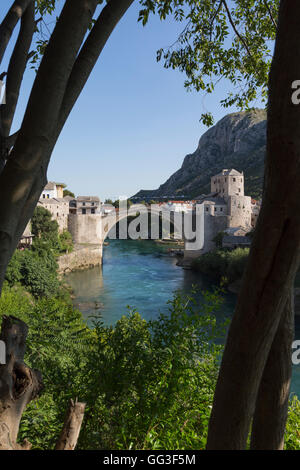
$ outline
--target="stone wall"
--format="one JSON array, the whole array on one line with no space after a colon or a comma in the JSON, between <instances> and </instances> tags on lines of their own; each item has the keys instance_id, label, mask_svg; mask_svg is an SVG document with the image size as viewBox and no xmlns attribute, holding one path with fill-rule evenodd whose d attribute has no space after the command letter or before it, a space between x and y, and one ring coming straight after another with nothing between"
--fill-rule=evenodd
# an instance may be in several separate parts
<instances>
[{"instance_id":1,"label":"stone wall","mask_svg":"<svg viewBox=\"0 0 300 470\"><path fill-rule=\"evenodd\" d=\"M72 271L90 268L102 264L102 246L97 245L83 246L77 245L72 253L63 255L58 258L59 273L64 274Z\"/></svg>"},{"instance_id":2,"label":"stone wall","mask_svg":"<svg viewBox=\"0 0 300 470\"><path fill-rule=\"evenodd\" d=\"M102 216L99 214L69 214L68 221L68 229L72 236L72 238L75 244L97 244L102 245Z\"/></svg>"},{"instance_id":3,"label":"stone wall","mask_svg":"<svg viewBox=\"0 0 300 470\"><path fill-rule=\"evenodd\" d=\"M224 231L227 227L227 215L221 216L223 215L216 216L205 213L204 232L204 237L205 243L202 252L203 253L207 252L216 248L215 242L213 240L216 235L220 232Z\"/></svg>"},{"instance_id":4,"label":"stone wall","mask_svg":"<svg viewBox=\"0 0 300 470\"><path fill-rule=\"evenodd\" d=\"M60 233L68 229L69 202L69 201L62 199L51 198L53 199L39 199L38 205L43 207L49 211L52 215L52 218L57 221L59 228Z\"/></svg>"},{"instance_id":5,"label":"stone wall","mask_svg":"<svg viewBox=\"0 0 300 470\"><path fill-rule=\"evenodd\" d=\"M247 227L251 228L251 216L252 212L251 205L251 197L247 196L229 196L228 201L228 210L229 215L228 218L228 227L240 227L238 226Z\"/></svg>"}]
</instances>

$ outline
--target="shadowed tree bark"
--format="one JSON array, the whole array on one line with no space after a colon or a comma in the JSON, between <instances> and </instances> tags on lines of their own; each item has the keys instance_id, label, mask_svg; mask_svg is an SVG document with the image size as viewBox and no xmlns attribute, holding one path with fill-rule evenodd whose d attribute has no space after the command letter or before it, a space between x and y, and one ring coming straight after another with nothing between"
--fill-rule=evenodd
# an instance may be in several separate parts
<instances>
[{"instance_id":1,"label":"shadowed tree bark","mask_svg":"<svg viewBox=\"0 0 300 470\"><path fill-rule=\"evenodd\" d=\"M0 63L4 54L14 29L21 18L21 23L18 38L11 56L8 69L1 77L7 75L6 90L6 104L0 106L0 292L7 265L32 214L47 180L47 169L53 149L65 123L100 54L116 25L134 0L111 0L103 7L90 32L88 33L99 0L84 0L77 2L66 0L61 14L52 34L38 70L33 86L20 130L16 134L10 135L11 126L15 112L24 73L30 55L29 51L36 23L34 16L36 2L32 0L16 0L0 26ZM7 344L7 365L0 367L0 449L21 449L16 442L21 417L26 405L40 392L41 384L38 372L30 370L23 362L27 329L24 323L16 319L3 319L1 339ZM75 449L84 412L84 404L77 402L70 407L57 449ZM30 448L30 444L26 442L22 448Z\"/></svg>"},{"instance_id":2,"label":"shadowed tree bark","mask_svg":"<svg viewBox=\"0 0 300 470\"><path fill-rule=\"evenodd\" d=\"M40 394L42 387L42 380L39 372L31 369L24 363L24 359L26 340L28 329L25 323L13 317L3 317L0 339L6 344L6 365L0 365L0 450L28 450L31 446L27 440L21 445L17 444L17 439L21 417L28 403Z\"/></svg>"},{"instance_id":3,"label":"shadowed tree bark","mask_svg":"<svg viewBox=\"0 0 300 470\"><path fill-rule=\"evenodd\" d=\"M300 106L292 103L292 83L300 77L300 32L299 28L300 14L300 4L281 0L275 50L270 75L267 132L267 153L265 167L265 184L263 202L234 316L230 328L225 348L215 394L209 429L207 449L245 449L252 419L255 415L252 445L255 449L261 446L258 441L262 439L267 448L282 448L282 439L286 413L286 401L290 372L291 350L288 355L291 335L288 331L290 327L290 295L300 258ZM268 425L274 425L274 436L263 438L258 429L262 422L264 415L269 417ZM270 386L270 379L279 387L270 397L265 395ZM270 411L277 413L270 419ZM272 428L268 428L268 432L272 434ZM271 398L270 404L264 403ZM266 424L262 427L266 432Z\"/></svg>"},{"instance_id":4,"label":"shadowed tree bark","mask_svg":"<svg viewBox=\"0 0 300 470\"><path fill-rule=\"evenodd\" d=\"M291 353L294 336L294 300L292 292L288 298L282 317L271 348L260 385L256 402L256 406L252 425L251 442L251 449L256 450L282 450L284 446L284 435L287 417L292 370Z\"/></svg>"},{"instance_id":5,"label":"shadowed tree bark","mask_svg":"<svg viewBox=\"0 0 300 470\"><path fill-rule=\"evenodd\" d=\"M92 20L98 1L94 0L86 0L79 3L67 0L58 21L45 52L34 83L22 125L16 137L16 141L8 160L0 176L0 195L5 204L0 204L0 238L2 245L0 253L0 287L4 278L6 267L22 233L26 226L32 214L46 181L47 168L53 149L65 122L88 78L104 46L116 25L133 2L133 0L110 0L102 10L86 40L84 39ZM6 115L12 114L6 110Z\"/></svg>"}]
</instances>

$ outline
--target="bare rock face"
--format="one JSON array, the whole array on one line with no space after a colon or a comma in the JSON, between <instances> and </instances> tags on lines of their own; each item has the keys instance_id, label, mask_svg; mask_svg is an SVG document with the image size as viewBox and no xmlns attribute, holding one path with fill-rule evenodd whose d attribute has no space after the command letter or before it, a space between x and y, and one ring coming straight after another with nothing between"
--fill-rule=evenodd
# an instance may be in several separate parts
<instances>
[{"instance_id":1,"label":"bare rock face","mask_svg":"<svg viewBox=\"0 0 300 470\"><path fill-rule=\"evenodd\" d=\"M198 147L195 152L186 156L180 169L176 172L163 184L157 190L149 191L141 191L135 195L143 198L167 196L172 197L186 196L193 197L210 192L210 178L225 168L234 168L239 171L244 171L245 177L245 188L246 194L256 197L260 197L262 191L264 162L266 147L266 111L257 109L252 111L234 113L226 116L204 134L200 139Z\"/></svg>"}]
</instances>

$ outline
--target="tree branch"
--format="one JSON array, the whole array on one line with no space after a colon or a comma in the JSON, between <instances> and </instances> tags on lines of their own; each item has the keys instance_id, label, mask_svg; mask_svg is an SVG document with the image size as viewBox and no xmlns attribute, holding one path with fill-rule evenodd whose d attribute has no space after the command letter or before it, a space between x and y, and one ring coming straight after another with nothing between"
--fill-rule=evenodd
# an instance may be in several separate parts
<instances>
[{"instance_id":1,"label":"tree branch","mask_svg":"<svg viewBox=\"0 0 300 470\"><path fill-rule=\"evenodd\" d=\"M55 450L74 450L77 444L78 439L84 415L85 408L86 404L71 400L65 419L64 425L60 436L55 446Z\"/></svg>"},{"instance_id":2,"label":"tree branch","mask_svg":"<svg viewBox=\"0 0 300 470\"><path fill-rule=\"evenodd\" d=\"M0 26L0 63L1 63L8 44L14 29L17 24L19 20L23 15L28 6L33 0L16 0L11 7L8 12L6 16Z\"/></svg>"},{"instance_id":3,"label":"tree branch","mask_svg":"<svg viewBox=\"0 0 300 470\"><path fill-rule=\"evenodd\" d=\"M60 133L75 103L91 73L106 43L115 27L133 2L133 0L110 0L102 10L83 46L74 65L73 69L68 82L60 113L57 129L57 133Z\"/></svg>"},{"instance_id":4,"label":"tree branch","mask_svg":"<svg viewBox=\"0 0 300 470\"><path fill-rule=\"evenodd\" d=\"M226 10L229 21L235 33L243 45L247 52L250 58L252 59L252 55L248 46L244 39L238 31L233 20L229 9L225 0L222 0L222 2Z\"/></svg>"},{"instance_id":5,"label":"tree branch","mask_svg":"<svg viewBox=\"0 0 300 470\"><path fill-rule=\"evenodd\" d=\"M267 0L264 0L264 3L269 13L271 20L272 21L275 28L276 30L277 28L277 24L273 16L272 11L269 5Z\"/></svg>"},{"instance_id":6,"label":"tree branch","mask_svg":"<svg viewBox=\"0 0 300 470\"><path fill-rule=\"evenodd\" d=\"M27 201L34 186L43 183L51 152L47 151L54 146L53 137L61 106L70 74L99 0L86 0L82 2L66 1L47 47L37 74L31 93L20 131L11 155L0 176L0 197L5 203L0 206L0 237L3 244L3 248L0 253L0 287L3 280L6 267L13 252L18 242L18 236L25 227L30 217L32 209L31 202L27 207Z\"/></svg>"},{"instance_id":7,"label":"tree branch","mask_svg":"<svg viewBox=\"0 0 300 470\"><path fill-rule=\"evenodd\" d=\"M31 2L28 6L24 14L21 19L21 25L20 30L9 64L6 82L6 105L1 107L2 132L4 137L8 136L10 131L17 104L21 85L28 60L28 53L32 40L35 29L34 12L34 2Z\"/></svg>"},{"instance_id":8,"label":"tree branch","mask_svg":"<svg viewBox=\"0 0 300 470\"><path fill-rule=\"evenodd\" d=\"M8 151L14 146L16 141L19 134L19 131L18 131L6 138L5 139L5 146L8 150Z\"/></svg>"}]
</instances>

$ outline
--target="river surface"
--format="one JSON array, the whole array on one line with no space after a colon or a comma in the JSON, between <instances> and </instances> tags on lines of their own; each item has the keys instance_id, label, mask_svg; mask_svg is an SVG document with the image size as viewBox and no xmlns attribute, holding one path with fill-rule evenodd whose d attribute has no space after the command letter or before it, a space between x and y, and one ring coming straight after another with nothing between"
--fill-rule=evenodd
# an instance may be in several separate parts
<instances>
[{"instance_id":1,"label":"river surface","mask_svg":"<svg viewBox=\"0 0 300 470\"><path fill-rule=\"evenodd\" d=\"M82 313L89 323L89 317L99 312L105 325L114 325L116 321L128 313L128 306L135 309L147 320L157 318L160 312L165 313L169 312L167 302L177 289L187 294L191 291L192 285L196 285L200 290L213 290L216 283L195 272L176 266L177 259L168 253L168 248L151 241L115 240L109 240L109 246L104 246L103 261L103 266L71 273L65 276L66 281L72 288L75 296L74 304ZM234 309L236 296L232 294L226 294L220 311L217 315L219 320L230 318ZM293 367L292 392L300 396L300 365ZM296 323L296 339L300 339L300 320L297 316ZM200 301L202 296L200 292L196 295Z\"/></svg>"}]
</instances>

